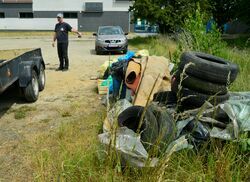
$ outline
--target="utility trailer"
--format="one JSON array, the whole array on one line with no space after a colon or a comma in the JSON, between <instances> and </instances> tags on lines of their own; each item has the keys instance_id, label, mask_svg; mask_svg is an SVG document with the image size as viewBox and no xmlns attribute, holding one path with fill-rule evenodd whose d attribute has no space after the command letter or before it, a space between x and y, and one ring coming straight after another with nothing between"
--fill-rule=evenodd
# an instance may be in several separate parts
<instances>
[{"instance_id":1,"label":"utility trailer","mask_svg":"<svg viewBox=\"0 0 250 182\"><path fill-rule=\"evenodd\" d=\"M39 92L44 90L45 86L46 79L45 74L45 64L42 55L41 49L28 50L26 49L14 50L0 50L0 94L4 92L8 88L12 85L16 83L21 89L25 99L29 102L36 102L39 96Z\"/></svg>"}]
</instances>

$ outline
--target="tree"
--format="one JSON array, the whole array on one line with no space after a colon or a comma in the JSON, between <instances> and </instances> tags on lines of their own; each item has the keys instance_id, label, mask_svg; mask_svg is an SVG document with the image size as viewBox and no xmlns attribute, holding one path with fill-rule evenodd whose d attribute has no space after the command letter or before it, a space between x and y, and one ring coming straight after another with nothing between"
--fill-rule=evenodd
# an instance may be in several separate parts
<instances>
[{"instance_id":1,"label":"tree","mask_svg":"<svg viewBox=\"0 0 250 182\"><path fill-rule=\"evenodd\" d=\"M224 24L230 20L235 18L236 14L237 5L239 0L211 0L210 3L210 4L212 8L212 12L213 16L215 19L219 27L220 27Z\"/></svg>"},{"instance_id":2,"label":"tree","mask_svg":"<svg viewBox=\"0 0 250 182\"><path fill-rule=\"evenodd\" d=\"M160 31L162 33L172 32L177 30L182 27L185 20L188 16L194 14L199 5L203 14L213 16L218 26L221 27L226 23L232 19L239 18L245 22L250 24L250 5L249 0L132 0L133 4L130 8L130 11L133 11L135 19L140 18L146 20L151 23L159 25Z\"/></svg>"},{"instance_id":3,"label":"tree","mask_svg":"<svg viewBox=\"0 0 250 182\"><path fill-rule=\"evenodd\" d=\"M237 6L236 13L235 13L237 17L245 22L250 25L250 4L249 0L239 0Z\"/></svg>"},{"instance_id":4,"label":"tree","mask_svg":"<svg viewBox=\"0 0 250 182\"><path fill-rule=\"evenodd\" d=\"M250 5L249 0L211 0L210 3L210 4L213 8L212 9L212 13L218 25L221 26L232 19L239 19L245 22L246 23L250 24Z\"/></svg>"},{"instance_id":5,"label":"tree","mask_svg":"<svg viewBox=\"0 0 250 182\"><path fill-rule=\"evenodd\" d=\"M135 18L139 18L144 19L150 22L150 23L154 23L159 25L160 31L162 33L171 32L176 30L182 26L186 17L188 17L188 15L193 13L197 6L197 2L200 0L133 0L133 6L130 7L130 11L133 11L134 15ZM208 4L206 0L199 1L203 2L201 3L201 7L202 9L206 7L206 9Z\"/></svg>"}]
</instances>

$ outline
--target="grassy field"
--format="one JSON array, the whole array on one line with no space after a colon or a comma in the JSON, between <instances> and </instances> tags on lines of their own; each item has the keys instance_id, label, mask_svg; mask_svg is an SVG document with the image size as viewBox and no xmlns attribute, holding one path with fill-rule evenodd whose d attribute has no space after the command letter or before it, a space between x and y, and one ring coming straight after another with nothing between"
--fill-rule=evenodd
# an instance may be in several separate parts
<instances>
[{"instance_id":1,"label":"grassy field","mask_svg":"<svg viewBox=\"0 0 250 182\"><path fill-rule=\"evenodd\" d=\"M107 153L97 140L97 134L101 131L102 123L105 117L105 109L100 106L99 110L86 116L80 116L70 123L62 125L56 134L43 135L35 139L33 143L27 144L27 150L23 151L25 155L31 157L31 165L33 169L34 177L35 181L130 181L158 181L159 177L159 168L149 168L141 170L135 169L129 169L122 173L119 164L112 153ZM220 182L241 181L250 181L250 159L249 152L244 152L240 144L234 141L230 142L223 142L216 140L209 140L200 151L187 150L173 154L167 164L163 177L164 181L216 181ZM234 42L230 42L223 52L223 57L240 65L240 73L236 81L230 88L231 91L250 91L250 48ZM168 57L175 51L176 47L175 42L166 37L154 37L150 38L135 38L129 42L133 49L149 49L151 55L162 55Z\"/></svg>"},{"instance_id":2,"label":"grassy field","mask_svg":"<svg viewBox=\"0 0 250 182\"><path fill-rule=\"evenodd\" d=\"M19 56L23 54L28 51L31 51L31 49L18 49L14 50L0 50L0 59L3 60L9 60Z\"/></svg>"}]
</instances>

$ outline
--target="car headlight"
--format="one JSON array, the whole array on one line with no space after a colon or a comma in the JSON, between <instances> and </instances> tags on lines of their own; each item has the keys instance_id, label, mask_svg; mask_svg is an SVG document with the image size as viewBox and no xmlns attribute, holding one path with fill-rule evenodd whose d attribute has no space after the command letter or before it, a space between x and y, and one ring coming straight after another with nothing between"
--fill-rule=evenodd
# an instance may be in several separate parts
<instances>
[{"instance_id":1,"label":"car headlight","mask_svg":"<svg viewBox=\"0 0 250 182\"><path fill-rule=\"evenodd\" d=\"M100 38L96 39L100 42L104 42L104 40L102 39L98 39Z\"/></svg>"},{"instance_id":2,"label":"car headlight","mask_svg":"<svg viewBox=\"0 0 250 182\"><path fill-rule=\"evenodd\" d=\"M119 40L123 43L126 42L126 39L121 39Z\"/></svg>"}]
</instances>

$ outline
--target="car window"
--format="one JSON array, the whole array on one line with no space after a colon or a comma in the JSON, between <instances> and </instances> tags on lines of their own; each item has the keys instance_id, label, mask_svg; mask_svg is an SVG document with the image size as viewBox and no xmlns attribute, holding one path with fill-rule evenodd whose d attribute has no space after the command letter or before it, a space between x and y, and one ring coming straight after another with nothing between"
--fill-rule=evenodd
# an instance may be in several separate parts
<instances>
[{"instance_id":1,"label":"car window","mask_svg":"<svg viewBox=\"0 0 250 182\"><path fill-rule=\"evenodd\" d=\"M122 28L116 27L100 27L98 33L100 35L119 35L123 33L121 29Z\"/></svg>"}]
</instances>

